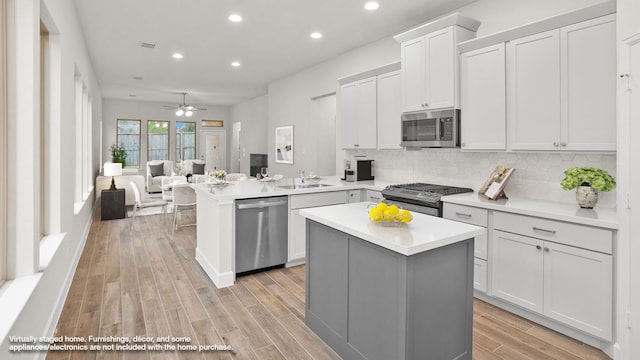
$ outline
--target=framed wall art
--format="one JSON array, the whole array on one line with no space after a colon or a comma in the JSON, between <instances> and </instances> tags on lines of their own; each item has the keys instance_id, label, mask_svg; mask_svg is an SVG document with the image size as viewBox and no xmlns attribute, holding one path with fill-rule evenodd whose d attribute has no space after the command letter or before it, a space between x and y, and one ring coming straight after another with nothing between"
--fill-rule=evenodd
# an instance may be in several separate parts
<instances>
[{"instance_id":1,"label":"framed wall art","mask_svg":"<svg viewBox=\"0 0 640 360\"><path fill-rule=\"evenodd\" d=\"M278 163L293 164L293 157L294 153L293 142L293 125L288 126L277 127L275 130L275 162Z\"/></svg>"}]
</instances>

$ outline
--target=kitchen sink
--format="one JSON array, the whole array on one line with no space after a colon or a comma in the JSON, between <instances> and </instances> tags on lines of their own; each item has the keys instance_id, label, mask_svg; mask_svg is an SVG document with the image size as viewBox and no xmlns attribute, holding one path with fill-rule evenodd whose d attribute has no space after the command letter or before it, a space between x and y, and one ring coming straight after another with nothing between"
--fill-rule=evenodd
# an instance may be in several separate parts
<instances>
[{"instance_id":1,"label":"kitchen sink","mask_svg":"<svg viewBox=\"0 0 640 360\"><path fill-rule=\"evenodd\" d=\"M319 183L317 184L306 184L286 185L277 186L284 189L300 189L315 188L331 186L331 185Z\"/></svg>"}]
</instances>

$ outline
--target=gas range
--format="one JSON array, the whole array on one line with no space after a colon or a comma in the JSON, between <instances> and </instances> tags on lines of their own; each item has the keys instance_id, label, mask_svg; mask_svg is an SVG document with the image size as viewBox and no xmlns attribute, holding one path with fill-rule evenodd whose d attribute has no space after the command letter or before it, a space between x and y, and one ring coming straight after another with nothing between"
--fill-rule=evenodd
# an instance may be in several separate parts
<instances>
[{"instance_id":1,"label":"gas range","mask_svg":"<svg viewBox=\"0 0 640 360\"><path fill-rule=\"evenodd\" d=\"M474 189L423 183L411 183L409 184L403 184L387 186L381 193L387 202L394 203L399 206L409 210L436 216L442 216L442 205L441 196L472 192Z\"/></svg>"}]
</instances>

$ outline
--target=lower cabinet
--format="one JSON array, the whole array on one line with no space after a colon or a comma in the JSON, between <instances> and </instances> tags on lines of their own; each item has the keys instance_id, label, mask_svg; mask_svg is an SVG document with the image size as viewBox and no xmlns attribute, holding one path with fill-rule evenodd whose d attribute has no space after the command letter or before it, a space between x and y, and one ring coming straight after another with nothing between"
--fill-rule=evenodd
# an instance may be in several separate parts
<instances>
[{"instance_id":1,"label":"lower cabinet","mask_svg":"<svg viewBox=\"0 0 640 360\"><path fill-rule=\"evenodd\" d=\"M471 224L487 228L488 224L488 212L486 209L446 203L443 207L443 218ZM487 293L487 261L488 257L487 246L487 231L485 234L474 238L474 289Z\"/></svg>"},{"instance_id":2,"label":"lower cabinet","mask_svg":"<svg viewBox=\"0 0 640 360\"><path fill-rule=\"evenodd\" d=\"M290 195L289 232L288 255L288 261L291 265L295 260L295 264L304 263L306 252L305 240L306 236L305 218L299 215L299 210L305 208L342 204L348 203L350 199L349 195L350 191L333 191L299 195Z\"/></svg>"},{"instance_id":3,"label":"lower cabinet","mask_svg":"<svg viewBox=\"0 0 640 360\"><path fill-rule=\"evenodd\" d=\"M383 201L383 197L381 192L379 191L372 190L366 189L367 190L363 190L363 201L367 201L377 203Z\"/></svg>"},{"instance_id":4,"label":"lower cabinet","mask_svg":"<svg viewBox=\"0 0 640 360\"><path fill-rule=\"evenodd\" d=\"M575 223L457 204L445 203L443 209L443 217L449 219L487 227L488 237L476 238L474 258L474 289L485 294L475 294L482 298L486 296L500 306L514 305L544 320L550 319L573 330L577 330L601 340L611 341L613 337L613 298L614 268L613 247L614 231L604 228Z\"/></svg>"},{"instance_id":5,"label":"lower cabinet","mask_svg":"<svg viewBox=\"0 0 640 360\"><path fill-rule=\"evenodd\" d=\"M612 340L612 299L613 267L611 255L497 230L495 230L492 241L491 272L492 294L493 296L609 341Z\"/></svg>"}]
</instances>

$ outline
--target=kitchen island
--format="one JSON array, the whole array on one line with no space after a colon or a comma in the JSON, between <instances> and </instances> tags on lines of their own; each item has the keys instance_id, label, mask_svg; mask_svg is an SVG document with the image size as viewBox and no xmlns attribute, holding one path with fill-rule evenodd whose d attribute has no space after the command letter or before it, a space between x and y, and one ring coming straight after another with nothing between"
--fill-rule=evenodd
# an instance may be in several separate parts
<instances>
[{"instance_id":1,"label":"kitchen island","mask_svg":"<svg viewBox=\"0 0 640 360\"><path fill-rule=\"evenodd\" d=\"M289 196L289 242L291 249L288 265L296 265L304 262L304 236L296 235L302 218L297 215L298 209L309 207L338 204L343 204L353 200L350 195L364 191L378 192L391 184L381 181L345 182L336 177L324 177L302 184L300 178L287 178L277 181L268 181L248 180L231 182L225 185L204 184L194 184L197 200L197 233L196 260L218 288L234 285L236 273L235 259L236 253L236 218L235 205L237 200ZM359 196L355 201L360 201Z\"/></svg>"},{"instance_id":2,"label":"kitchen island","mask_svg":"<svg viewBox=\"0 0 640 360\"><path fill-rule=\"evenodd\" d=\"M484 234L484 228L416 213L411 223L388 227L370 222L367 215L368 203L364 202L300 210L300 215L307 217L306 300L305 323L344 359L471 359L473 310L473 237Z\"/></svg>"}]
</instances>

